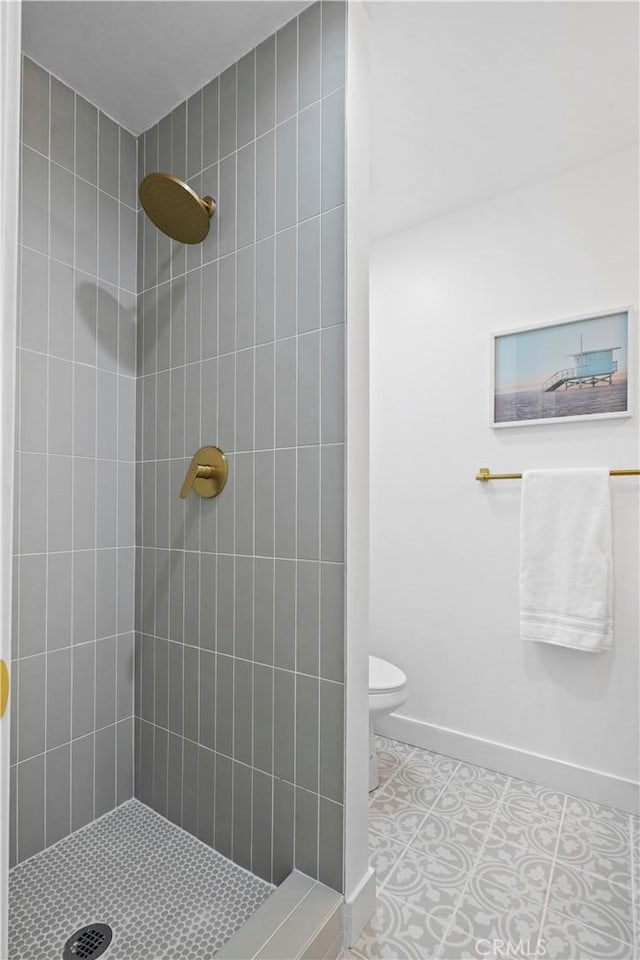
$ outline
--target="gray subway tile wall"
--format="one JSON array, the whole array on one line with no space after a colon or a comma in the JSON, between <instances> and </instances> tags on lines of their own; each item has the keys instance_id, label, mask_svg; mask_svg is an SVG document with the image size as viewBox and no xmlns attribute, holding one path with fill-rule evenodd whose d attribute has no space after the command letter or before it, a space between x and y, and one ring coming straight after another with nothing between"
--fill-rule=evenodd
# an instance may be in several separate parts
<instances>
[{"instance_id":1,"label":"gray subway tile wall","mask_svg":"<svg viewBox=\"0 0 640 960\"><path fill-rule=\"evenodd\" d=\"M15 531L10 863L25 859L133 795L135 378L136 374L136 138L25 56L23 64L20 296L17 348L16 509Z\"/></svg>"},{"instance_id":2,"label":"gray subway tile wall","mask_svg":"<svg viewBox=\"0 0 640 960\"><path fill-rule=\"evenodd\" d=\"M136 139L29 59L24 58L15 551L11 801L11 863L27 858L135 794L147 804L261 876L278 884L295 865L336 888L342 885L344 633L344 146L345 4L332 0L313 5ZM185 249L158 232L138 209L137 181L154 169L170 169L219 202L205 243ZM177 492L196 447L211 441L225 449L230 465L229 483L218 501L178 500Z\"/></svg>"},{"instance_id":3,"label":"gray subway tile wall","mask_svg":"<svg viewBox=\"0 0 640 960\"><path fill-rule=\"evenodd\" d=\"M138 139L138 175L167 168L215 196L219 206L204 244L187 249L168 241L138 214L138 379L136 590L135 793L143 801L265 879L279 884L294 866L336 888L342 887L344 636L344 354L345 290L344 135L346 5L340 0L315 3L176 109ZM229 481L219 499L179 501L178 491L195 450L205 443L219 444L229 459ZM106 672L113 666L109 651L98 648Z\"/></svg>"}]
</instances>

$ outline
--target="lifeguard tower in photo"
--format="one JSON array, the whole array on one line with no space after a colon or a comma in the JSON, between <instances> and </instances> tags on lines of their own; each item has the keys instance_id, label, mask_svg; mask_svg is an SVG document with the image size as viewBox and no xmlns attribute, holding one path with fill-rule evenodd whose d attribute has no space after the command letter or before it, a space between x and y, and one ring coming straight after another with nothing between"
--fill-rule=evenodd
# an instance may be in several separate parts
<instances>
[{"instance_id":1,"label":"lifeguard tower in photo","mask_svg":"<svg viewBox=\"0 0 640 960\"><path fill-rule=\"evenodd\" d=\"M563 386L567 389L574 386L581 388L584 384L589 384L593 387L598 383L605 383L612 384L612 377L617 371L618 363L613 357L614 350L622 349L618 346L592 350L583 351L582 336L580 337L580 353L571 355L574 361L574 366L556 371L543 382L541 388L542 392L553 392Z\"/></svg>"}]
</instances>

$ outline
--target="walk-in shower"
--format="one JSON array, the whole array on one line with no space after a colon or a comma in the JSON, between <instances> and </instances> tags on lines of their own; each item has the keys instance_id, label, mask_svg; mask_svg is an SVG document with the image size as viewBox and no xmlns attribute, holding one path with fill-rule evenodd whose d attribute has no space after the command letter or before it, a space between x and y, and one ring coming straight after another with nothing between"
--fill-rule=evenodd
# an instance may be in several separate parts
<instances>
[{"instance_id":1,"label":"walk-in shower","mask_svg":"<svg viewBox=\"0 0 640 960\"><path fill-rule=\"evenodd\" d=\"M25 5L21 151L20 308L18 350L11 788L9 951L10 960L60 960L66 943L85 957L209 959L284 882L296 902L321 889L325 918L342 904L344 832L345 98L346 4L333 0L295 9L281 4L255 4L257 18L270 17L268 29L234 61L209 66L212 20L244 5L199 3L206 80L188 96L168 75L165 108L133 131L84 93L82 74L96 30L83 4L61 4L48 33L78 28L77 80L71 78L75 47L56 60L56 43L35 43L52 3ZM138 27L153 50L135 4L101 4L102 38ZM162 2L156 16L171 19L183 5ZM121 61L114 50L106 91Z\"/></svg>"}]
</instances>

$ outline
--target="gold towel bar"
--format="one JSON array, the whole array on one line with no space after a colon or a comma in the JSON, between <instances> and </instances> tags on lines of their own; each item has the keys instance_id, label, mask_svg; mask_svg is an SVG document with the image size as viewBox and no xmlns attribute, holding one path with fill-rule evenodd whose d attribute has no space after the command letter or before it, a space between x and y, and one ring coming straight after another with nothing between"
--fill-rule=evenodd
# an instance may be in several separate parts
<instances>
[{"instance_id":1,"label":"gold towel bar","mask_svg":"<svg viewBox=\"0 0 640 960\"><path fill-rule=\"evenodd\" d=\"M516 473L494 474L490 472L489 468L481 467L475 477L476 481L486 482L494 480L522 479L522 473ZM609 476L633 476L640 475L640 469L620 469L618 470L609 470Z\"/></svg>"}]
</instances>

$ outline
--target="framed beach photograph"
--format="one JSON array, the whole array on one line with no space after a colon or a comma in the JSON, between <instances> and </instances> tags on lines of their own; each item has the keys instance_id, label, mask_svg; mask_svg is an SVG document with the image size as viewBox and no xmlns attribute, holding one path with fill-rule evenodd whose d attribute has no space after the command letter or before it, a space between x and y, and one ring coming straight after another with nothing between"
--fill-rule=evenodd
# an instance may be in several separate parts
<instances>
[{"instance_id":1,"label":"framed beach photograph","mask_svg":"<svg viewBox=\"0 0 640 960\"><path fill-rule=\"evenodd\" d=\"M631 307L601 313L494 334L492 338L492 427L505 427L631 416L629 383Z\"/></svg>"}]
</instances>

